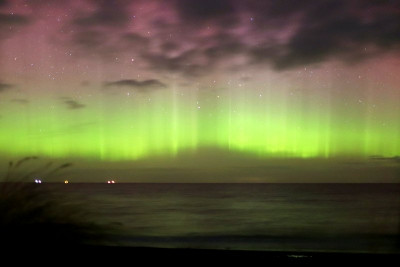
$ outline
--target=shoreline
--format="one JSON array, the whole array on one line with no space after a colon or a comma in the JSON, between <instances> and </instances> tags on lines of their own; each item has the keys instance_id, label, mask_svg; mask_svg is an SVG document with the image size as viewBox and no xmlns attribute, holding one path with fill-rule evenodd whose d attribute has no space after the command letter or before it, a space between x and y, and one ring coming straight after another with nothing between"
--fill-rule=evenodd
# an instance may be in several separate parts
<instances>
[{"instance_id":1,"label":"shoreline","mask_svg":"<svg viewBox=\"0 0 400 267\"><path fill-rule=\"evenodd\" d=\"M109 262L114 264L118 262L131 264L132 262L137 263L141 262L150 263L156 262L180 264L187 265L209 264L219 260L225 264L233 264L242 263L247 265L252 264L281 264L315 266L334 265L352 262L359 264L373 264L389 266L392 264L396 266L400 259L400 253L352 253L330 252L310 252L288 251L258 251L236 250L170 248L134 247L106 246L89 246L63 247L51 247L31 248L27 249L21 248L17 249L18 252L30 258L34 261L43 262L54 262L50 258L62 258L65 263L87 262L94 263L105 263ZM8 247L3 252L8 250L13 248ZM2 255L12 255L7 253Z\"/></svg>"}]
</instances>

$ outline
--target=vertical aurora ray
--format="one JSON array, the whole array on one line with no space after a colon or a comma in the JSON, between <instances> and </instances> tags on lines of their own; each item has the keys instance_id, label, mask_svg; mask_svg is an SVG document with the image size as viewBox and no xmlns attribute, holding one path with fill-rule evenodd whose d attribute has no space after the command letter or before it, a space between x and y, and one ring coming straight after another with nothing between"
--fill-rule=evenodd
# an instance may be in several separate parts
<instances>
[{"instance_id":1,"label":"vertical aurora ray","mask_svg":"<svg viewBox=\"0 0 400 267\"><path fill-rule=\"evenodd\" d=\"M372 155L395 156L400 154L400 125L398 108L395 101L391 103L385 99L385 105L375 105L373 93L365 93L371 98L366 97L362 104L353 107L332 97L331 90L306 90L293 92L290 88L255 90L234 88L216 91L202 91L179 88L171 88L144 93L136 92L128 97L124 93L106 94L82 100L89 106L85 109L68 110L51 102L50 98L43 96L22 107L8 105L1 122L0 141L2 153L17 156L32 154L53 157L85 157L104 160L128 160L160 155L176 156L180 152L189 150L194 151L203 147L214 147L257 154L262 157L325 157L348 156L368 157Z\"/></svg>"},{"instance_id":2,"label":"vertical aurora ray","mask_svg":"<svg viewBox=\"0 0 400 267\"><path fill-rule=\"evenodd\" d=\"M219 176L228 181L277 181L284 176L290 181L382 181L398 181L398 158L400 154L400 71L399 7L396 1L373 1L367 4L362 0L308 1L289 8L284 1L134 1L128 0L102 1L82 0L0 1L0 162L30 156L77 163L77 169L82 168L82 177L93 166L93 180L100 169L111 172L120 168L128 181L177 181L217 181ZM335 170L343 160L348 164L348 176L340 178L329 170ZM290 167L282 171L274 165L284 163L295 168L299 167L299 173ZM199 174L187 175L180 170L198 170ZM323 170L324 174L307 175L313 170ZM351 163L363 161L364 167ZM152 173L141 170L154 167Z\"/></svg>"}]
</instances>

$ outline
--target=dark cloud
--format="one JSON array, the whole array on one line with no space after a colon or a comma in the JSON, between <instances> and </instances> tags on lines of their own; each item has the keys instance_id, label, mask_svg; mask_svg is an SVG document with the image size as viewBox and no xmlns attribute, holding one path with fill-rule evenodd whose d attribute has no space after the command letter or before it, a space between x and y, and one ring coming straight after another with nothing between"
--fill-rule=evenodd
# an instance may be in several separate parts
<instances>
[{"instance_id":1,"label":"dark cloud","mask_svg":"<svg viewBox=\"0 0 400 267\"><path fill-rule=\"evenodd\" d=\"M20 25L24 25L28 23L29 22L29 18L26 16L15 14L11 14L7 13L7 14L4 13L0 13L0 26L3 27L16 26Z\"/></svg>"},{"instance_id":2,"label":"dark cloud","mask_svg":"<svg viewBox=\"0 0 400 267\"><path fill-rule=\"evenodd\" d=\"M114 1L100 0L101 1L92 0L88 2L95 7L93 11L84 13L79 11L73 15L73 19L68 24L64 25L64 31L70 33L70 41L75 47L81 56L97 56L109 59L109 58L116 57L126 50L126 44L124 43L123 36L131 17L129 9L130 5L133 1L118 0ZM60 42L64 42L64 40L60 40Z\"/></svg>"},{"instance_id":3,"label":"dark cloud","mask_svg":"<svg viewBox=\"0 0 400 267\"><path fill-rule=\"evenodd\" d=\"M179 50L180 46L179 44L171 41L166 41L168 42L164 42L161 46L162 51L166 53L169 53L170 52Z\"/></svg>"},{"instance_id":4,"label":"dark cloud","mask_svg":"<svg viewBox=\"0 0 400 267\"><path fill-rule=\"evenodd\" d=\"M14 86L15 85L0 82L0 93L13 88Z\"/></svg>"},{"instance_id":5,"label":"dark cloud","mask_svg":"<svg viewBox=\"0 0 400 267\"><path fill-rule=\"evenodd\" d=\"M204 74L212 68L213 62L207 57L203 53L193 49L182 53L178 55L174 56L169 56L164 53L148 53L141 56L147 62L150 69L154 71L176 72L181 74L185 76L194 77Z\"/></svg>"},{"instance_id":6,"label":"dark cloud","mask_svg":"<svg viewBox=\"0 0 400 267\"><path fill-rule=\"evenodd\" d=\"M87 30L84 28L78 28L73 34L71 39L73 46L79 50L83 56L99 56L109 60L113 58L121 56L121 54L129 52L140 53L147 50L150 42L149 39L138 34L134 33L118 33L113 31L97 30L99 29L93 30L91 29Z\"/></svg>"},{"instance_id":7,"label":"dark cloud","mask_svg":"<svg viewBox=\"0 0 400 267\"><path fill-rule=\"evenodd\" d=\"M225 58L234 55L246 53L248 50L248 46L242 43L241 38L227 33L222 32L210 40L211 45L204 51L207 56L211 59L215 60L218 58Z\"/></svg>"},{"instance_id":8,"label":"dark cloud","mask_svg":"<svg viewBox=\"0 0 400 267\"><path fill-rule=\"evenodd\" d=\"M67 107L67 108L72 110L81 109L86 107L87 106L77 101L67 97L63 97L61 98L60 98Z\"/></svg>"},{"instance_id":9,"label":"dark cloud","mask_svg":"<svg viewBox=\"0 0 400 267\"><path fill-rule=\"evenodd\" d=\"M389 51L400 50L400 1L327 0L323 1L313 0L304 0L300 2L296 0L263 1L255 0L242 1L236 0L174 0L168 3L154 2L160 10L165 9L167 15L155 12L153 17L138 28L133 27L135 33L131 32L132 15L130 11L136 8L137 1L93 1L88 1L96 7L91 12L75 15L69 27L74 30L70 35L73 43L82 51L82 55L94 55L104 57L121 57L128 54L141 60L142 66L147 66L151 71L173 72L185 76L196 77L212 73L219 64L234 56L241 56L253 64L264 64L279 70L291 69L301 66L333 60L351 63L378 56ZM13 23L24 23L24 18L15 17Z\"/></svg>"},{"instance_id":10,"label":"dark cloud","mask_svg":"<svg viewBox=\"0 0 400 267\"><path fill-rule=\"evenodd\" d=\"M30 20L27 16L20 15L16 14L4 13L0 13L0 40L3 39L7 38L15 33L16 33L18 27L24 26L29 24Z\"/></svg>"},{"instance_id":11,"label":"dark cloud","mask_svg":"<svg viewBox=\"0 0 400 267\"><path fill-rule=\"evenodd\" d=\"M267 14L276 14L271 18L280 19L284 26L296 25L292 35L284 43L265 41L262 46L252 47L250 54L255 62L271 62L276 69L287 69L299 66L322 62L332 59L341 60L345 62L351 62L362 60L386 52L390 49L399 48L400 42L400 2L380 1L375 1L374 4L366 5L364 1L344 1L337 0L329 1L305 1L304 6L291 5L292 1L275 1L269 8Z\"/></svg>"},{"instance_id":12,"label":"dark cloud","mask_svg":"<svg viewBox=\"0 0 400 267\"><path fill-rule=\"evenodd\" d=\"M113 1L103 0L93 0L92 3L96 6L96 10L89 14L85 16L81 16L77 17L74 21L75 24L82 27L97 27L101 26L110 27L120 27L124 26L128 23L129 19L129 11L127 8L126 1L118 0Z\"/></svg>"},{"instance_id":13,"label":"dark cloud","mask_svg":"<svg viewBox=\"0 0 400 267\"><path fill-rule=\"evenodd\" d=\"M150 90L164 88L168 87L167 86L167 85L158 80L154 79L152 79L140 81L132 79L128 79L126 80L121 80L110 82L105 82L104 85L106 88L117 87L126 87L131 88L138 91L144 92Z\"/></svg>"},{"instance_id":14,"label":"dark cloud","mask_svg":"<svg viewBox=\"0 0 400 267\"><path fill-rule=\"evenodd\" d=\"M135 33L130 33L122 36L122 41L131 47L140 48L144 48L149 45L150 41L149 38L143 37L142 35Z\"/></svg>"},{"instance_id":15,"label":"dark cloud","mask_svg":"<svg viewBox=\"0 0 400 267\"><path fill-rule=\"evenodd\" d=\"M268 23L276 21L280 24L284 24L289 22L287 20L292 18L298 14L302 14L303 12L319 2L323 2L323 1L313 0L303 0L300 2L296 0L265 1L253 0L246 0L248 1L239 2L240 8L242 10L249 14L249 16L254 18L253 24L260 27L265 29ZM324 2L327 2L331 0L326 0Z\"/></svg>"},{"instance_id":16,"label":"dark cloud","mask_svg":"<svg viewBox=\"0 0 400 267\"><path fill-rule=\"evenodd\" d=\"M400 156L386 157L378 155L371 155L369 158L369 159L374 160L389 161L389 162L391 161L396 163L400 163Z\"/></svg>"},{"instance_id":17,"label":"dark cloud","mask_svg":"<svg viewBox=\"0 0 400 267\"><path fill-rule=\"evenodd\" d=\"M106 60L110 60L116 57L125 51L123 47L124 44L119 40L113 36L114 33L102 30L87 30L83 28L79 28L74 31L72 35L71 42L73 46L76 50L80 56L89 57L89 56L100 57Z\"/></svg>"},{"instance_id":18,"label":"dark cloud","mask_svg":"<svg viewBox=\"0 0 400 267\"><path fill-rule=\"evenodd\" d=\"M77 32L74 36L74 43L83 48L88 50L92 49L96 49L103 46L105 43L104 34L101 32L93 30L84 30L86 31Z\"/></svg>"},{"instance_id":19,"label":"dark cloud","mask_svg":"<svg viewBox=\"0 0 400 267\"><path fill-rule=\"evenodd\" d=\"M227 0L204 0L200 1L196 0L176 0L176 8L182 20L186 23L190 23L196 26L212 22L214 27L216 24L223 26L232 26L239 22L238 15L235 4L235 1Z\"/></svg>"},{"instance_id":20,"label":"dark cloud","mask_svg":"<svg viewBox=\"0 0 400 267\"><path fill-rule=\"evenodd\" d=\"M213 60L222 60L231 56L241 54L250 56L251 62L269 64L279 71L305 65L328 61L333 59L352 63L373 57L392 50L400 48L400 1L394 1L328 0L324 1L306 0L299 2L295 0L267 1L188 1L176 1L177 11L183 21L195 29L197 24L201 25L212 20L211 27L218 29L219 41L212 43L214 38L207 38L210 46L203 52ZM236 24L225 25L223 21L224 17L245 18L241 22L249 25L249 29L235 36L229 33ZM245 43L240 40L257 39L257 43ZM170 67L177 68L176 59L173 61L169 60ZM283 31L287 37L282 38Z\"/></svg>"},{"instance_id":21,"label":"dark cloud","mask_svg":"<svg viewBox=\"0 0 400 267\"><path fill-rule=\"evenodd\" d=\"M27 104L31 103L30 102L29 100L25 99L12 99L11 102L12 102L24 105Z\"/></svg>"},{"instance_id":22,"label":"dark cloud","mask_svg":"<svg viewBox=\"0 0 400 267\"><path fill-rule=\"evenodd\" d=\"M147 50L142 53L141 57L147 64L150 70L177 73L181 74L184 78L197 78L213 71L219 62L232 56L245 53L249 48L241 42L240 37L229 34L222 31L222 32L204 40L195 36L188 36L185 40L192 40L193 49L183 50L182 46L179 42L171 41L162 42L160 46L160 51L153 51Z\"/></svg>"}]
</instances>

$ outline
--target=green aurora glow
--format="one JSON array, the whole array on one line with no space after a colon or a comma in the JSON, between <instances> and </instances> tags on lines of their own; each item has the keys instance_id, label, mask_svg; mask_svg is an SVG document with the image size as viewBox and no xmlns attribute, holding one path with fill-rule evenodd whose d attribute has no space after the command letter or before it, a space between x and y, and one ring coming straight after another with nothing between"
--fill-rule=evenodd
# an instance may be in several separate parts
<instances>
[{"instance_id":1,"label":"green aurora glow","mask_svg":"<svg viewBox=\"0 0 400 267\"><path fill-rule=\"evenodd\" d=\"M288 1L203 1L182 2L178 1L40 1L36 3L22 1L3 1L0 6L0 157L5 160L31 156L63 160L78 159L106 162L151 160L155 158L177 159L186 153L193 154L203 151L221 151L264 159L296 159L368 158L375 155L387 158L400 156L400 50L398 4L392 1L378 1L368 4L363 1L310 1L295 6Z\"/></svg>"},{"instance_id":2,"label":"green aurora glow","mask_svg":"<svg viewBox=\"0 0 400 267\"><path fill-rule=\"evenodd\" d=\"M2 153L14 156L37 155L56 158L81 157L104 160L130 160L159 155L175 156L182 151L194 151L203 147L213 147L256 154L262 157L301 157L299 158L350 156L364 157L375 155L390 157L400 155L400 122L392 112L396 108L390 105L374 107L368 102L346 108L327 96L330 90L294 94L289 90L253 90L231 89L208 91L188 90L170 88L143 93L134 93L128 97L124 94L112 94L108 92L83 99L89 108L70 110L50 102L50 98L40 97L26 105L8 105L1 122L0 141ZM386 126L382 121L390 122Z\"/></svg>"}]
</instances>

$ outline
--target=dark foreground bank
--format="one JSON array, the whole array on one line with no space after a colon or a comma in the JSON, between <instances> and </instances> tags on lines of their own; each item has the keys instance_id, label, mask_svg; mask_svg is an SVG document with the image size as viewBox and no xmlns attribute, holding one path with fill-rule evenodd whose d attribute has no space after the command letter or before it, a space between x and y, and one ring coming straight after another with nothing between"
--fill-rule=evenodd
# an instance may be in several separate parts
<instances>
[{"instance_id":1,"label":"dark foreground bank","mask_svg":"<svg viewBox=\"0 0 400 267\"><path fill-rule=\"evenodd\" d=\"M186 249L150 248L140 248L108 246L77 246L75 247L54 248L44 247L41 248L37 247L26 249L3 249L3 255L11 259L13 263L24 262L28 260L32 265L37 263L46 265L61 264L91 264L112 264L112 266L141 266L158 263L165 264L171 264L181 266L195 266L208 264L212 264L218 262L226 264L238 264L248 266L275 266L286 265L319 266L337 266L341 264L349 264L353 263L361 267L363 263L369 266L397 266L400 262L400 254L337 253L311 252L284 252L229 250Z\"/></svg>"}]
</instances>

